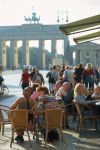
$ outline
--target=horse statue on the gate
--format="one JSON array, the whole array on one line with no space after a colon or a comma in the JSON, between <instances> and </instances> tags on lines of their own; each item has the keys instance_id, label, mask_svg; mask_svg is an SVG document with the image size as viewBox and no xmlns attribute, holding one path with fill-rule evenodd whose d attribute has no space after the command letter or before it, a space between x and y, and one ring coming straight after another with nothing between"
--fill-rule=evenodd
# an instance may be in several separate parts
<instances>
[{"instance_id":1,"label":"horse statue on the gate","mask_svg":"<svg viewBox=\"0 0 100 150\"><path fill-rule=\"evenodd\" d=\"M38 24L40 20L40 16L37 16L36 11L35 13L33 10L32 15L33 16L29 17L24 16L25 21L28 23L32 23L33 22Z\"/></svg>"},{"instance_id":2,"label":"horse statue on the gate","mask_svg":"<svg viewBox=\"0 0 100 150\"><path fill-rule=\"evenodd\" d=\"M40 20L40 16L38 17L37 17L35 12L33 12L32 15L32 19L30 20L35 21L33 22L38 24Z\"/></svg>"},{"instance_id":3,"label":"horse statue on the gate","mask_svg":"<svg viewBox=\"0 0 100 150\"><path fill-rule=\"evenodd\" d=\"M32 19L29 17L25 17L24 15L24 18L27 23L31 23Z\"/></svg>"}]
</instances>

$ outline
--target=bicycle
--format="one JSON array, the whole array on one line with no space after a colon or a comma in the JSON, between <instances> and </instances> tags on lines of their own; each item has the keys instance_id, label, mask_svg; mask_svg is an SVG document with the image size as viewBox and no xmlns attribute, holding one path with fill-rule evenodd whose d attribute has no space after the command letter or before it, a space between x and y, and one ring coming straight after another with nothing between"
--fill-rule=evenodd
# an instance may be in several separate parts
<instances>
[{"instance_id":1,"label":"bicycle","mask_svg":"<svg viewBox=\"0 0 100 150\"><path fill-rule=\"evenodd\" d=\"M0 86L0 94L5 94L6 96L9 92L9 89L8 88L3 81L2 84Z\"/></svg>"}]
</instances>

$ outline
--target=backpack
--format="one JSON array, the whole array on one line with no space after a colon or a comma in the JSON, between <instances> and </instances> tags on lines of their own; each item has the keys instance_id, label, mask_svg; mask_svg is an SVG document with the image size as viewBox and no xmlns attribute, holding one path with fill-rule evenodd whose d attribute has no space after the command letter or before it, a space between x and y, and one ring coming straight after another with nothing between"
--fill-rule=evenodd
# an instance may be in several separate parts
<instances>
[{"instance_id":1,"label":"backpack","mask_svg":"<svg viewBox=\"0 0 100 150\"><path fill-rule=\"evenodd\" d=\"M56 82L53 74L51 72L49 75L49 82L53 84L57 83Z\"/></svg>"},{"instance_id":2,"label":"backpack","mask_svg":"<svg viewBox=\"0 0 100 150\"><path fill-rule=\"evenodd\" d=\"M64 71L65 75L63 80L64 82L68 81L68 75L66 70Z\"/></svg>"}]
</instances>

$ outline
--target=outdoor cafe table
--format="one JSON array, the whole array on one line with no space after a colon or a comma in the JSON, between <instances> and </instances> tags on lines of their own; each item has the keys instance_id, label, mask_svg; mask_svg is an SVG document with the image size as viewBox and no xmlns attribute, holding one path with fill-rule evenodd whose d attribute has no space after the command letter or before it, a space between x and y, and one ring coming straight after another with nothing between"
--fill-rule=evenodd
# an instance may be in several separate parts
<instances>
[{"instance_id":1,"label":"outdoor cafe table","mask_svg":"<svg viewBox=\"0 0 100 150\"><path fill-rule=\"evenodd\" d=\"M100 100L95 103L97 106L100 106Z\"/></svg>"}]
</instances>

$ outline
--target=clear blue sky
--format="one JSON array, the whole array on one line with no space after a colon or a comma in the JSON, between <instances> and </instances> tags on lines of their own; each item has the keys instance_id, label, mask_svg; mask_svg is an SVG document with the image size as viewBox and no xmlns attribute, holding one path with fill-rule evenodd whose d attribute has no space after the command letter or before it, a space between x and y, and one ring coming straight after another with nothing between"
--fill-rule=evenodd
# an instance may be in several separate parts
<instances>
[{"instance_id":1,"label":"clear blue sky","mask_svg":"<svg viewBox=\"0 0 100 150\"><path fill-rule=\"evenodd\" d=\"M70 22L73 21L96 15L96 14L100 14L100 0L0 0L0 26L11 25L20 25L24 23L25 23L24 18L24 16L31 16L32 11L32 7L38 13L36 14L41 16L41 23L44 24L55 24L57 20L57 12L59 11L61 16L61 12L64 13L62 12L68 11L69 20Z\"/></svg>"}]
</instances>

